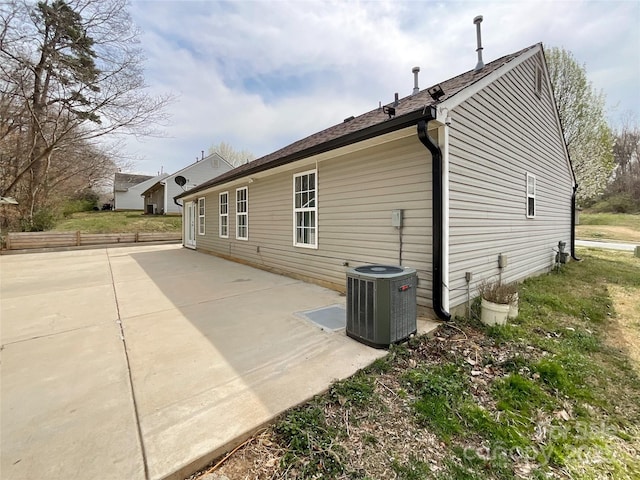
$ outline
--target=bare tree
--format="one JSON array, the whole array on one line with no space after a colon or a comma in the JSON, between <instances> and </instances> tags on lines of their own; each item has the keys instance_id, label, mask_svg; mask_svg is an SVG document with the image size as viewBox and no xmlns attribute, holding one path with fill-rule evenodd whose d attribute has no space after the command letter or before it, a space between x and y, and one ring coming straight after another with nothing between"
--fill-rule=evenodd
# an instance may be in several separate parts
<instances>
[{"instance_id":1,"label":"bare tree","mask_svg":"<svg viewBox=\"0 0 640 480\"><path fill-rule=\"evenodd\" d=\"M28 204L27 215L32 216L35 208L43 203L56 186L63 184L60 175L68 177L88 170L99 171L104 165L104 155L96 154L114 134L150 135L157 133L154 129L163 119L163 108L170 99L166 97L156 97L147 93L142 70L143 57L137 42L138 33L128 13L126 0L48 0L39 2L12 0L0 6L0 103L1 111L0 142L3 177L0 181L0 194L11 194ZM88 156L78 155L82 151L95 153ZM88 165L98 158L98 164Z\"/></svg>"},{"instance_id":2,"label":"bare tree","mask_svg":"<svg viewBox=\"0 0 640 480\"><path fill-rule=\"evenodd\" d=\"M237 150L229 144L223 141L213 145L209 148L208 154L216 153L232 165L236 167L249 162L255 159L255 156L249 151L245 149L241 150Z\"/></svg>"},{"instance_id":3,"label":"bare tree","mask_svg":"<svg viewBox=\"0 0 640 480\"><path fill-rule=\"evenodd\" d=\"M616 130L615 135L614 156L616 164L613 174L612 180L607 190L607 195L623 194L632 202L636 203L636 208L640 208L640 128L636 120L628 114L623 120L620 127Z\"/></svg>"},{"instance_id":4,"label":"bare tree","mask_svg":"<svg viewBox=\"0 0 640 480\"><path fill-rule=\"evenodd\" d=\"M613 158L613 135L605 117L605 95L601 92L596 92L587 78L585 66L578 63L570 52L560 48L551 48L545 54L565 139L574 167L580 187L576 197L581 201L593 198L604 191L614 165Z\"/></svg>"}]
</instances>

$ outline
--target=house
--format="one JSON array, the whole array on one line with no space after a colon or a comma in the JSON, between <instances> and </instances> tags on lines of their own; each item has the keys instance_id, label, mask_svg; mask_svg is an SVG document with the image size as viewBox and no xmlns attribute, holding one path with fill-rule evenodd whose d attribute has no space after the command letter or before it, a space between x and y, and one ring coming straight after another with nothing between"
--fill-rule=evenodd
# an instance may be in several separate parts
<instances>
[{"instance_id":1,"label":"house","mask_svg":"<svg viewBox=\"0 0 640 480\"><path fill-rule=\"evenodd\" d=\"M156 177L145 175L140 175L125 173L115 173L114 180L114 201L113 210L143 210L144 204L140 196L151 183L155 183L159 179L164 177L161 175Z\"/></svg>"},{"instance_id":2,"label":"house","mask_svg":"<svg viewBox=\"0 0 640 480\"><path fill-rule=\"evenodd\" d=\"M146 213L155 214L164 214L181 213L182 205L174 201L174 197L199 185L207 180L220 175L232 169L232 165L217 154L213 153L180 170L147 185L141 193L144 197L144 208Z\"/></svg>"},{"instance_id":3,"label":"house","mask_svg":"<svg viewBox=\"0 0 640 480\"><path fill-rule=\"evenodd\" d=\"M178 196L184 203L184 246L344 291L347 268L367 264L388 264L414 267L418 273L417 301L420 306L432 308L440 319L448 319L452 310L466 303L468 286L473 295L478 281L499 276L505 281L516 281L551 269L559 241L574 246L575 179L562 133L541 43L488 63L429 88L420 91L415 68L415 93L312 135L208 181Z\"/></svg>"}]
</instances>

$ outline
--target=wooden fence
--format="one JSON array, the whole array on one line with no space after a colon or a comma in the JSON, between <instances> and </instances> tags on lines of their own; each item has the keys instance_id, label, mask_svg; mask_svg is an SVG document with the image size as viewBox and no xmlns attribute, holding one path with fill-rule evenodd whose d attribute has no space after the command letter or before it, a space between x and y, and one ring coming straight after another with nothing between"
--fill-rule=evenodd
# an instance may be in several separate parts
<instances>
[{"instance_id":1,"label":"wooden fence","mask_svg":"<svg viewBox=\"0 0 640 480\"><path fill-rule=\"evenodd\" d=\"M7 233L5 240L5 248L9 250L34 249L56 247L84 246L91 245L108 245L126 243L155 242L179 242L182 238L182 232L124 233L112 233L104 234L82 233L78 231L76 232L31 232Z\"/></svg>"}]
</instances>

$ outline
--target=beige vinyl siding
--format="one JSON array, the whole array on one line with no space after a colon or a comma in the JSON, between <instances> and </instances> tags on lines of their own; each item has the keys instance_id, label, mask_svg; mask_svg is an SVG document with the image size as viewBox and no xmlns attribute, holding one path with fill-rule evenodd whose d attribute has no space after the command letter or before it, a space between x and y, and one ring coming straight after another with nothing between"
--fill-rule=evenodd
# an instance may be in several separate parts
<instances>
[{"instance_id":1,"label":"beige vinyl siding","mask_svg":"<svg viewBox=\"0 0 640 480\"><path fill-rule=\"evenodd\" d=\"M397 265L399 260L399 231L390 225L392 209L404 209L403 248L403 265L416 268L419 273L418 301L420 305L431 306L431 162L429 151L413 136L322 161L317 164L318 249L293 246L293 174L315 169L316 165L307 163L289 171L255 179L251 184L246 181L226 186L207 194L207 235L198 239L198 249L226 256L266 268L325 284L344 290L347 268L365 264L380 263ZM218 237L218 194L223 191L233 192L241 186L248 186L249 210L249 241L237 241L233 238L223 239ZM229 202L229 232L235 232L235 202Z\"/></svg>"},{"instance_id":2,"label":"beige vinyl siding","mask_svg":"<svg viewBox=\"0 0 640 480\"><path fill-rule=\"evenodd\" d=\"M547 84L543 82L541 97L535 94L535 68L543 59L536 55L497 80L453 110L450 137L450 302L452 308L466 300L465 271L473 272L472 295L478 282L485 278L498 278L498 254L507 254L508 265L503 272L503 280L510 281L521 279L551 267L558 241L570 242L572 179L554 112L554 107ZM526 217L526 172L536 176L536 217Z\"/></svg>"}]
</instances>

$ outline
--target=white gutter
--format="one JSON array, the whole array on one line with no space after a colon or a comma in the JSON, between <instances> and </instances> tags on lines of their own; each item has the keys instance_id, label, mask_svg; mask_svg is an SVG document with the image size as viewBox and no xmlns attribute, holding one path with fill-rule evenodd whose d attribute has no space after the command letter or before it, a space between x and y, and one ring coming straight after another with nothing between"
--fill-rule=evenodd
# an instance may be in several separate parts
<instances>
[{"instance_id":1,"label":"white gutter","mask_svg":"<svg viewBox=\"0 0 640 480\"><path fill-rule=\"evenodd\" d=\"M448 109L443 109L444 119L444 124L441 128L442 138L441 142L442 158L442 209L443 213L442 226L442 281L444 285L442 302L444 311L449 311L450 303L450 281L449 277L450 271L450 264L449 260L450 252L450 200L449 177L449 130L451 123L451 119Z\"/></svg>"}]
</instances>

